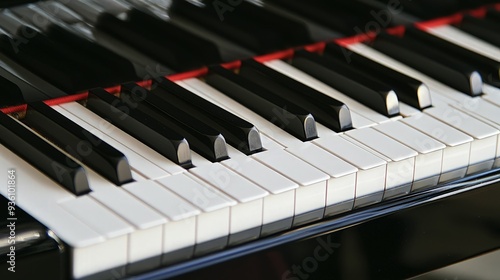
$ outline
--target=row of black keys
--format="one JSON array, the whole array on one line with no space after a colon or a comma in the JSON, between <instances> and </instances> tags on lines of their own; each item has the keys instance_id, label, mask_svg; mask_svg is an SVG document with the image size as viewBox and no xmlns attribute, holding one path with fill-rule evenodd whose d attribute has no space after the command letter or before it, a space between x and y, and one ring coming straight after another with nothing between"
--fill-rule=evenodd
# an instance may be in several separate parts
<instances>
[{"instance_id":1,"label":"row of black keys","mask_svg":"<svg viewBox=\"0 0 500 280\"><path fill-rule=\"evenodd\" d=\"M52 24L39 30L35 30L10 16L3 16L3 20L15 28L10 28L12 35L0 34L0 51L10 59L26 68L68 93L73 93L99 86L106 87L141 78L137 76L133 63L129 60L108 49L82 37L69 27L64 25ZM224 61L216 44L209 39L192 33L177 25L135 8L127 12L127 20L122 20L111 14L103 13L96 22L94 28L103 32L176 71L182 71L220 63ZM225 20L221 21L212 5L200 7L183 0L174 2L169 13L175 16L180 16L233 42L256 53L265 53L305 44L312 42L307 28L303 22L283 16L271 10L246 2L240 3L234 13L227 13ZM328 14L328 19L337 23L320 22L328 28L348 35L339 28L346 28L352 31L354 26L361 26L368 19L360 14L369 14L369 6L353 1L339 1L333 4L329 1L319 1L306 5L297 1L282 1L272 0L267 2L300 14L311 20L318 20L323 17L312 16L314 11ZM460 28L500 47L496 29L500 20L499 12L491 9L484 20L466 16ZM12 9L14 14L30 24L34 25L32 11ZM445 43L434 40L431 47L441 49L440 45ZM423 48L409 48L421 52ZM346 20L356 21L346 25ZM389 47L388 51L392 55L393 50Z\"/></svg>"},{"instance_id":2,"label":"row of black keys","mask_svg":"<svg viewBox=\"0 0 500 280\"><path fill-rule=\"evenodd\" d=\"M331 44L326 47L326 55L321 56L302 51L298 51L292 61L293 65L328 83L342 92L353 95L356 99L377 111L388 116L397 115L397 111L387 107L386 100L387 95L392 90L396 91L400 100L420 109L430 104L420 104L415 91L422 84L398 73L390 70L340 47ZM475 83L473 77L479 72L484 80L494 85L499 85L499 63L495 61L414 28L408 27L403 37L394 36L382 33L372 42L371 46L460 91L473 95L481 94L480 83ZM0 80L0 87L9 94L3 98L3 106L15 105L23 103L23 91L27 86L24 82L0 68L0 75L5 78ZM71 62L75 71L74 79L86 83L85 73L91 73L101 77L95 84L100 85L111 85L115 82L132 78L110 69L103 69L99 67L92 67L103 71L86 71L84 67L80 68L75 61L67 60ZM56 80L56 84L61 86L72 79L73 72L60 71L52 72L51 65L57 66L63 63L60 61L50 60L35 64L41 67L37 73L49 73ZM109 67L120 69L127 71L123 65L114 61L106 52L94 58ZM96 62L86 58L95 55L98 51L88 53L80 58L90 65ZM75 56L80 57L80 49L68 49L68 52L73 52ZM37 45L32 41L28 45L35 51ZM31 59L38 54L34 53L25 57ZM342 129L342 124L337 124L334 129ZM40 99L48 99L43 94ZM115 72L116 76L106 74ZM23 57L20 53L15 57ZM106 56L111 59L105 61ZM86 85L95 85L90 82Z\"/></svg>"}]
</instances>

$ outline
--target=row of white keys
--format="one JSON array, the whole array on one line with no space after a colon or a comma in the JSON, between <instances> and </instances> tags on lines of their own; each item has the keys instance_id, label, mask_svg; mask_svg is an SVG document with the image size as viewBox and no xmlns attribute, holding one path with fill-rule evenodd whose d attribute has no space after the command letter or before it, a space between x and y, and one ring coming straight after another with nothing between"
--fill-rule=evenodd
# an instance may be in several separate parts
<instances>
[{"instance_id":1,"label":"row of white keys","mask_svg":"<svg viewBox=\"0 0 500 280\"><path fill-rule=\"evenodd\" d=\"M470 168L468 168L467 173L473 173L479 171L488 169L489 164L488 162L491 158L492 154L491 152L493 143L491 138L480 143L472 145L473 150L470 154L469 160ZM304 74L304 75L289 65L284 66L284 63L280 61L281 62L277 62L278 66L274 66L277 70L281 69L286 74L294 73L292 77L301 81L307 81L306 84L314 87L319 85L314 80L314 79ZM489 119L493 119L495 114L498 115L498 112L494 111L493 105L490 104L484 101L480 100L481 108L482 113L479 113ZM413 75L417 78L421 78L425 82L431 80L432 84L432 88L430 89L435 89L436 85L441 86L439 82L432 81L432 79L425 76L413 70L413 73L410 68L409 73L406 73L410 75L417 73L419 75ZM408 106L404 106L407 104L400 103L404 109L403 112L406 116L417 116L421 113L417 110L415 110ZM372 55L376 56L378 54L374 51L362 45L352 47L355 49L359 48L363 54L365 52L369 53L368 58ZM459 173L464 170L455 173L455 175L451 174L448 174L442 177L442 180L457 178L461 176ZM444 171L448 172L449 165L446 163L450 162L446 159L444 167ZM394 65L394 60L388 58L389 63L384 63L390 67L391 64ZM388 176L390 177L395 172L388 169ZM446 129L457 132L450 127L446 126ZM476 136L476 137L481 139L477 134L471 135L472 137ZM379 145L383 149L386 145ZM489 155L485 155L487 154L486 150L490 151ZM372 143L367 139L366 143ZM448 151L445 155L451 155ZM417 185L416 188L423 187ZM487 144L486 148L482 145ZM387 139L381 139L385 142ZM413 128L411 131L416 132ZM384 57L380 60L384 61ZM321 90L321 88L317 88L315 89ZM463 94L461 94L460 98L462 98ZM462 167L467 167L467 163L466 165ZM274 65L268 62L268 66L269 64ZM403 66L409 69L409 67ZM395 69L399 71L399 68ZM323 93L326 89L323 89ZM451 143L454 141L448 141ZM379 150L376 147L375 150ZM466 96L465 98L470 98ZM439 141L441 139L436 139ZM434 177L431 181L435 179ZM345 133L349 134L350 132ZM469 134L473 134L472 132ZM435 138L437 137L431 136ZM327 86L324 87L328 88Z\"/></svg>"},{"instance_id":2,"label":"row of white keys","mask_svg":"<svg viewBox=\"0 0 500 280\"><path fill-rule=\"evenodd\" d=\"M97 174L92 170L86 167L86 172L92 192L88 195L81 196L66 202L62 202L61 206L95 230L107 238L106 242L113 245L117 255L109 261L116 266L127 266L128 273L134 273L135 269L151 269L159 266L162 254L171 252L172 248L163 244L173 242L188 245L194 243L194 225L167 223L170 216L176 216L175 212L170 211L170 215L163 216L148 205L154 197L150 197L146 204L126 191L134 186L140 189L152 182L144 180L118 187ZM183 206L184 215L193 216L199 212L195 207L181 201L180 197L177 201L174 196L167 196L171 204ZM179 230L179 226L188 231L184 235L172 236L170 232L171 228ZM150 240L145 244L142 240ZM168 209L162 207L163 212ZM162 191L167 191L160 187Z\"/></svg>"},{"instance_id":3,"label":"row of white keys","mask_svg":"<svg viewBox=\"0 0 500 280\"><path fill-rule=\"evenodd\" d=\"M272 63L268 62L267 65L274 68L279 71L281 71L290 76L303 82L323 92L328 91L328 86L322 84L318 82L297 70L292 68L292 66L285 64L282 61L276 62L273 61ZM411 175L409 174L411 164L410 161L412 160L408 158L406 163L409 163L406 168L406 172L394 171L394 166L390 167L390 163L387 172L389 179L395 175L400 178L402 174L406 174L406 178L405 180L407 183ZM374 145L377 144L371 141L367 138L364 144L373 145L374 150L379 152L386 147L385 142L391 142L386 138L382 138L380 145ZM407 116L419 115L419 111L412 108L406 105L401 103L403 108L404 108L403 113ZM432 183L432 181L436 179L435 175L430 181L426 182L420 182L414 188L417 189ZM394 184L387 182L387 187L391 188L391 186L394 187ZM389 153L393 153L395 151L386 150L386 157ZM350 133L356 134L357 129L352 132L347 132L346 135ZM399 162L398 167L399 168L403 162ZM417 176L417 180L424 179ZM415 149L412 154L413 154L417 151ZM415 129L409 130L415 132ZM374 147L379 146L380 148ZM427 174L423 174L423 176ZM411 180L409 183L411 184Z\"/></svg>"},{"instance_id":4,"label":"row of white keys","mask_svg":"<svg viewBox=\"0 0 500 280\"><path fill-rule=\"evenodd\" d=\"M162 226L167 220L156 213L146 205L141 202L128 193L123 189L115 185L98 174L85 165L86 174L92 191L89 195L85 195L77 197L73 200L61 203L62 207L83 221L89 226L113 241L107 241L107 242L121 243L119 255L126 262L122 265L131 264L149 258L161 255L162 233ZM146 246L140 241L144 238L148 238L151 241ZM100 205L98 201L114 212L113 214L107 209ZM153 260L150 264L154 265Z\"/></svg>"},{"instance_id":5,"label":"row of white keys","mask_svg":"<svg viewBox=\"0 0 500 280\"><path fill-rule=\"evenodd\" d=\"M231 210L231 224L230 233L236 233L244 230L251 226L257 227L262 226L262 218L257 215L253 215L255 220L254 223L249 223L248 218L244 219L244 215L250 213L256 213L256 211L262 211L262 201L258 201L250 203L247 201L240 201L240 204L233 206ZM196 163L201 167L193 169L192 173L199 173L198 176L202 176L205 180L212 179L209 175L217 174L212 170L208 171L208 168L212 169L223 166L215 164L204 165ZM271 201L267 203L268 206L272 205L266 215L272 217L278 217L275 213L276 208ZM237 193L239 192L231 194L241 200L245 200L245 193ZM289 198L295 198L294 193L290 193L283 195ZM236 179L240 179L229 172L230 175L233 175L233 183L237 183ZM293 207L292 212L288 212L289 216L287 217L292 217L295 209ZM217 172L228 173L227 170L217 170ZM318 205L316 202L316 207L324 206L324 198L323 203ZM287 200L294 204L288 203L295 206L295 201ZM212 180L208 183L216 184L217 182ZM258 195L268 194L259 189L262 192ZM82 112L85 108L78 107ZM239 191L238 187L231 190ZM95 121L103 121L96 118L95 118Z\"/></svg>"},{"instance_id":6,"label":"row of white keys","mask_svg":"<svg viewBox=\"0 0 500 280\"><path fill-rule=\"evenodd\" d=\"M378 142L371 141L369 136L362 141L363 145L369 146L378 153L379 157L388 164L387 169L387 173L388 179L385 187L386 197L403 194L410 190L413 180L413 171L415 156L419 153L395 142L389 137L380 134L372 130L356 129L344 134L358 135L367 132L374 134L373 136L378 138ZM347 97L328 86L303 73L292 66L280 61L272 61L266 63L266 65L325 93L330 93L330 95L344 102L349 106L353 106L354 110L362 110L364 115L376 122L382 123L402 119L398 118L389 119L383 116ZM386 149L392 145L400 147L400 154L393 149ZM406 112L411 115L415 114L419 111L407 108ZM380 155L381 150L384 155ZM376 126L376 123L370 124ZM350 141L353 142L351 137Z\"/></svg>"},{"instance_id":7,"label":"row of white keys","mask_svg":"<svg viewBox=\"0 0 500 280\"><path fill-rule=\"evenodd\" d=\"M122 144L153 163L170 174L175 174L185 172L185 170L168 159L144 144L100 117L81 105L75 102L60 104L59 107L65 110L69 113L76 116L81 120ZM56 110L65 113L56 106ZM139 165L142 162L138 162Z\"/></svg>"},{"instance_id":8,"label":"row of white keys","mask_svg":"<svg viewBox=\"0 0 500 280\"><path fill-rule=\"evenodd\" d=\"M438 109L442 107L444 111L449 106L450 106L479 120L499 130L500 120L497 115L500 114L499 107L479 97L471 97L452 89L417 71L381 53L362 44L356 44L348 47L351 49L373 60L413 77L421 80L426 83L431 91L434 106ZM473 133L470 137L475 137ZM443 119L444 122L450 121ZM497 150L497 159L498 157L498 148ZM499 146L500 142L496 144Z\"/></svg>"},{"instance_id":9,"label":"row of white keys","mask_svg":"<svg viewBox=\"0 0 500 280\"><path fill-rule=\"evenodd\" d=\"M51 230L71 247L70 255L73 260L72 267L72 276L78 278L93 274L103 270L110 269L127 263L126 238L120 238L116 235L125 234L130 231L130 226L123 221L113 222L112 226L103 225L97 230L91 227L61 205L62 204L75 202L77 198L6 148L0 144L0 168L3 170L16 169L16 203L32 216ZM104 222L113 214L105 208L100 208L100 214L105 213ZM8 188L1 188L0 193L8 198ZM95 216L94 220L99 220L100 216ZM110 242L109 237L114 237Z\"/></svg>"},{"instance_id":10,"label":"row of white keys","mask_svg":"<svg viewBox=\"0 0 500 280\"><path fill-rule=\"evenodd\" d=\"M202 243L212 239L213 231L211 224L214 216L221 220L229 224L228 216L224 219L229 210L222 210L217 214L211 213L211 217L201 214L199 210L167 189L149 181L142 181L124 185L122 190L113 186L104 187L101 183L98 188L94 186L92 196L112 209L125 219L134 225L137 229L130 238L130 250L129 262L131 263L191 247L198 242ZM60 111L69 110L64 113L68 116L76 115L75 121L84 122L83 120L89 120L96 124L106 123L101 133L109 138L116 137L144 155L147 155L150 160L155 160L155 163L160 162L161 167L174 173L173 177L186 171L120 130L78 104L72 104L64 104ZM123 190L128 190L129 192L145 202L148 206ZM145 239L150 240L146 246L140 242ZM161 206L167 201L169 202L170 207ZM159 259L150 262L151 266L157 263ZM227 231L221 235L227 237ZM188 252L184 257L190 257ZM169 259L163 259L165 264ZM228 206L225 200L224 207ZM153 207L156 211L152 210L149 206Z\"/></svg>"},{"instance_id":11,"label":"row of white keys","mask_svg":"<svg viewBox=\"0 0 500 280\"><path fill-rule=\"evenodd\" d=\"M296 203L296 216L312 211L316 211L322 206L324 207L326 203L327 191L326 181L333 178L309 164L318 166L323 163L317 158L315 163L311 162L307 163L291 155L294 148L298 149L307 144L299 140L271 124L254 113L233 100L197 79L191 79L178 83L191 90L195 93L244 118L256 125L260 131L288 149L285 152L281 149L269 148L264 145L268 151L262 152L251 156L291 180L301 187L297 190L296 199L301 203ZM331 195L328 201L336 204L344 197L332 198L336 194L333 190L337 184L332 184L332 188L329 188ZM322 154L321 158L333 156L326 151L317 149L316 154ZM312 195L314 189L318 189L321 188L321 193L322 197ZM295 222L300 223L303 219L297 218ZM288 164L289 161L297 163L294 165ZM305 175L303 170L311 170ZM318 213L309 213L313 216Z\"/></svg>"},{"instance_id":12,"label":"row of white keys","mask_svg":"<svg viewBox=\"0 0 500 280\"><path fill-rule=\"evenodd\" d=\"M356 191L356 206L361 206L366 204L380 201L383 195L385 187L386 166L380 165L387 165L387 161L377 158L378 165L371 166L364 164L360 164L356 168L362 167L358 175L356 188L361 189ZM227 106L226 109L233 109L235 114L239 114L251 122L255 124L254 117L250 114L243 115L244 107L207 85L198 80L189 80L178 83L179 84L212 101L222 106ZM297 151L303 147L307 147L307 143L297 143L295 137L293 142L291 141L281 140L287 137L294 137L280 130L279 132L270 132L271 135L281 135L278 139L272 139L282 143L288 152L297 154ZM344 151L335 151L339 148L334 148L333 151L321 149L315 151L316 157L305 161L318 168L323 164L322 159L327 158L334 160L331 153L335 154L335 152L341 153ZM284 170L278 170L280 164L268 166L275 169L286 177L291 179L300 185L305 184L292 177L301 172L290 172L289 166L284 168ZM268 124L264 119L261 124L265 129L260 129L265 134ZM360 148L361 158L367 155L370 156L370 153ZM336 135L330 134L329 136L320 138L320 140L325 138L336 137ZM261 156L257 153L254 157L263 157L268 152L264 152ZM336 184L332 184L332 189L335 188ZM379 185L373 183L375 182L382 183ZM335 193L329 188L331 194ZM285 170L290 174L284 174ZM333 178L332 174L326 173ZM265 160L260 160L265 164ZM316 179L321 180L320 176ZM371 156L376 158L376 156L372 155Z\"/></svg>"},{"instance_id":13,"label":"row of white keys","mask_svg":"<svg viewBox=\"0 0 500 280\"><path fill-rule=\"evenodd\" d=\"M119 255L126 262L121 265L128 264L128 272L133 274L136 264L140 261L150 259L146 262L147 266L141 264L140 269L150 268L151 269L160 265L160 258L162 254L162 245L165 238L163 228L168 219L164 217L144 203L129 193L123 188L118 187L93 171L89 168L85 166L87 175L92 192L88 195L78 197L74 200L60 204L67 210L79 218L95 230L109 238L112 236L116 238L109 242L121 243ZM97 202L99 202L104 205L116 214L111 213ZM144 185L147 181L143 181L134 184ZM142 240L150 240L145 245ZM127 225L128 232L123 229Z\"/></svg>"},{"instance_id":14,"label":"row of white keys","mask_svg":"<svg viewBox=\"0 0 500 280\"><path fill-rule=\"evenodd\" d=\"M165 189L150 181L144 181L127 184L122 189L115 186L88 169L89 180L93 191L90 196L109 208L122 218L135 228L126 238L122 237L125 243L126 254L120 254L126 256L126 263L133 264L139 261L149 259L147 263L150 268L160 265L160 256L180 249L192 247L196 243L196 238L210 240L210 233L212 226L211 221L203 223L206 219L200 218L197 227L195 215L200 213L199 210ZM92 218L96 208L92 210L85 211L85 207L98 203L85 197L75 199L78 201L82 199L82 204L70 204L69 209L75 208L74 213L77 213L94 228L101 230L102 221L97 220ZM99 123L106 122L95 115L93 120ZM172 207L168 208L161 206L167 200ZM82 107L78 107L82 116L86 109ZM148 207L155 205L156 211ZM107 224L113 225L111 218ZM143 244L143 240L149 240L147 244ZM173 218L178 220L166 222ZM66 112L70 117L73 113ZM135 195L135 197L128 193L125 190ZM191 257L185 254L184 258ZM79 120L75 116L73 120ZM141 198L144 202L135 198ZM107 217L104 213L101 217ZM229 224L227 217L225 222Z\"/></svg>"}]
</instances>

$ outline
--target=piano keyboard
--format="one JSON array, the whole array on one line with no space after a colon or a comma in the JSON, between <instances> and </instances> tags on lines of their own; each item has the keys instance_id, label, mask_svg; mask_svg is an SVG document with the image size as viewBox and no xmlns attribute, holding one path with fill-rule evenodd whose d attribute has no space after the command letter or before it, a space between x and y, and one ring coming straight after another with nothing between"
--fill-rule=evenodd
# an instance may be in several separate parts
<instances>
[{"instance_id":1,"label":"piano keyboard","mask_svg":"<svg viewBox=\"0 0 500 280\"><path fill-rule=\"evenodd\" d=\"M69 263L62 277L81 279L122 278L198 258L356 211L360 211L458 180L500 168L500 46L497 38L500 10L498 5L479 9L455 23L455 17L446 18L448 23L419 22L402 30L397 25L421 16L418 4L408 6L406 14L380 9L380 1L366 1L332 4L319 0L304 7L299 1L217 1L203 5L196 1L43 1L0 11L0 82L3 112L0 116L0 171L15 170L12 188L0 187L0 193L42 224L66 247ZM379 25L376 38L358 34L357 39L338 39L356 34L358 29L371 32L370 23ZM383 15L392 18L385 26L372 20ZM462 3L454 12L475 8ZM434 17L447 15L449 11L443 7Z\"/></svg>"}]
</instances>

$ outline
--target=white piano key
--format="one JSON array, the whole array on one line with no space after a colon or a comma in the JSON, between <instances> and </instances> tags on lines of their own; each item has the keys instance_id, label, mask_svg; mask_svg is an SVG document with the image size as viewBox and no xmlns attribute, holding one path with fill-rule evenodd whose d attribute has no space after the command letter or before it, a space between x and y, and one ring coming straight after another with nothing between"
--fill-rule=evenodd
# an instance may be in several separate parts
<instances>
[{"instance_id":1,"label":"white piano key","mask_svg":"<svg viewBox=\"0 0 500 280\"><path fill-rule=\"evenodd\" d=\"M186 170L182 168L133 137L126 133L79 104L75 102L62 104L59 106L99 130L105 134L126 146L155 164L159 167L171 174L176 174L185 172Z\"/></svg>"},{"instance_id":2,"label":"white piano key","mask_svg":"<svg viewBox=\"0 0 500 280\"><path fill-rule=\"evenodd\" d=\"M402 116L406 117L414 115L421 113L421 111L413 107L408 105L403 102L399 101L400 113Z\"/></svg>"},{"instance_id":3,"label":"white piano key","mask_svg":"<svg viewBox=\"0 0 500 280\"><path fill-rule=\"evenodd\" d=\"M52 108L62 114L67 118L74 122L98 137L124 154L127 158L132 169L144 176L150 179L157 179L166 176L170 175L170 173L162 169L156 165L121 143L113 138L110 137L99 130L74 115L70 112L66 110L59 106L52 106Z\"/></svg>"},{"instance_id":4,"label":"white piano key","mask_svg":"<svg viewBox=\"0 0 500 280\"><path fill-rule=\"evenodd\" d=\"M447 146L444 151L440 182L448 181L452 179L461 178L465 175L469 161L470 153L470 148L473 138L429 116L425 114L421 114L419 115L410 117L402 120L405 124L409 125L441 142Z\"/></svg>"},{"instance_id":5,"label":"white piano key","mask_svg":"<svg viewBox=\"0 0 500 280\"><path fill-rule=\"evenodd\" d=\"M163 178L157 181L163 186L179 195L192 204L195 205L204 212L196 216L196 244L201 244L216 239L220 239L229 236L230 214L230 206L237 205L236 201L219 191L203 182L191 174L179 174Z\"/></svg>"},{"instance_id":6,"label":"white piano key","mask_svg":"<svg viewBox=\"0 0 500 280\"><path fill-rule=\"evenodd\" d=\"M254 154L251 156L270 168L275 170L295 182L302 186L307 186L330 179L328 175L312 166L300 160L300 159L285 151L279 150L274 151L266 151Z\"/></svg>"},{"instance_id":7,"label":"white piano key","mask_svg":"<svg viewBox=\"0 0 500 280\"><path fill-rule=\"evenodd\" d=\"M187 79L177 83L180 85L226 110L235 114L255 125L261 133L280 144L281 146L288 147L302 144L302 141L291 135L239 103L212 87L196 78L191 79ZM273 147L263 147L269 150Z\"/></svg>"},{"instance_id":8,"label":"white piano key","mask_svg":"<svg viewBox=\"0 0 500 280\"><path fill-rule=\"evenodd\" d=\"M252 157L301 186L296 190L295 213L295 224L303 223L302 217L309 221L308 217L306 217L308 213L319 214L314 212L320 210L323 217L323 209L326 203L326 197L327 181L330 177L328 175L289 153L283 150L275 150L262 152L252 155Z\"/></svg>"},{"instance_id":9,"label":"white piano key","mask_svg":"<svg viewBox=\"0 0 500 280\"><path fill-rule=\"evenodd\" d=\"M415 158L418 154L417 152L370 127L371 128L366 128L348 131L344 135L353 139L367 146L377 152L388 158L384 198L402 195L408 193L411 189L415 165Z\"/></svg>"},{"instance_id":10,"label":"white piano key","mask_svg":"<svg viewBox=\"0 0 500 280\"><path fill-rule=\"evenodd\" d=\"M69 252L71 261L71 274L72 278L77 279L84 278L100 272L119 267L123 267L123 265L127 263L127 247L123 247L123 240L127 241L126 235L118 238L114 238L98 244L84 247L75 247L70 244ZM68 220L60 219L59 223L63 224ZM75 225L70 223L66 226L73 226Z\"/></svg>"},{"instance_id":11,"label":"white piano key","mask_svg":"<svg viewBox=\"0 0 500 280\"><path fill-rule=\"evenodd\" d=\"M354 112L375 123L383 122L390 120L385 116L381 115L355 100L345 95L305 73L290 65L280 60L273 60L265 63L264 64L269 67L299 81L304 84L313 88L346 104L351 111Z\"/></svg>"},{"instance_id":12,"label":"white piano key","mask_svg":"<svg viewBox=\"0 0 500 280\"><path fill-rule=\"evenodd\" d=\"M318 146L311 143L303 143L305 144L299 147L288 148L287 151L317 168L318 169L331 176L332 177L328 180L327 189L326 205L325 216L326 216L338 213L340 211L347 211L353 204L355 198L356 182L356 176L357 168L334 155L322 149Z\"/></svg>"},{"instance_id":13,"label":"white piano key","mask_svg":"<svg viewBox=\"0 0 500 280\"><path fill-rule=\"evenodd\" d=\"M362 128L371 126L375 124L373 121L369 120L366 118L355 112L354 113L351 109L351 116L352 124L354 128Z\"/></svg>"},{"instance_id":14,"label":"white piano key","mask_svg":"<svg viewBox=\"0 0 500 280\"><path fill-rule=\"evenodd\" d=\"M217 239L226 237L229 235L230 225L230 208L223 208L218 210L201 214L197 216L196 225L196 243L199 244Z\"/></svg>"},{"instance_id":15,"label":"white piano key","mask_svg":"<svg viewBox=\"0 0 500 280\"><path fill-rule=\"evenodd\" d=\"M497 129L488 125L481 121L462 112L450 107L442 106L438 108L430 108L424 111L425 113L453 127L474 138L474 140L471 144L470 158L469 165L468 174L480 171L488 170L492 167L493 161L496 157L499 135L500 131Z\"/></svg>"},{"instance_id":16,"label":"white piano key","mask_svg":"<svg viewBox=\"0 0 500 280\"><path fill-rule=\"evenodd\" d=\"M123 236L134 231L134 228L114 213L101 204L97 202L87 195L78 197L78 198L60 203L62 207L73 215L77 217L98 232L102 234L107 238L113 238ZM124 239L123 245L126 249L127 243L127 239Z\"/></svg>"},{"instance_id":17,"label":"white piano key","mask_svg":"<svg viewBox=\"0 0 500 280\"><path fill-rule=\"evenodd\" d=\"M426 31L436 36L451 42L462 47L473 51L482 55L498 61L500 61L500 49L493 45L452 26L446 25L427 29Z\"/></svg>"},{"instance_id":18,"label":"white piano key","mask_svg":"<svg viewBox=\"0 0 500 280\"><path fill-rule=\"evenodd\" d=\"M159 183L199 208L205 212L209 212L235 205L236 205L236 201L212 187L205 184L196 179L191 176L184 174L178 174L173 176L163 178L157 181Z\"/></svg>"},{"instance_id":19,"label":"white piano key","mask_svg":"<svg viewBox=\"0 0 500 280\"><path fill-rule=\"evenodd\" d=\"M339 134L338 133L329 128L325 126L320 123L316 122L317 136L320 137L326 137L331 136Z\"/></svg>"},{"instance_id":20,"label":"white piano key","mask_svg":"<svg viewBox=\"0 0 500 280\"><path fill-rule=\"evenodd\" d=\"M492 103L497 106L500 106L500 95L486 95L482 96L483 99L491 103Z\"/></svg>"},{"instance_id":21,"label":"white piano key","mask_svg":"<svg viewBox=\"0 0 500 280\"><path fill-rule=\"evenodd\" d=\"M357 207L376 202L381 201L385 188L385 182L387 162L362 148L346 140L339 136L331 136L333 137L320 138L313 141L313 143L319 146L349 163L358 168L356 183L355 207Z\"/></svg>"},{"instance_id":22,"label":"white piano key","mask_svg":"<svg viewBox=\"0 0 500 280\"><path fill-rule=\"evenodd\" d=\"M164 253L174 252L181 249L190 248L196 244L196 221L197 215L189 218L177 221L172 221L164 225L164 229L163 250ZM190 257L190 254L186 256L186 257Z\"/></svg>"},{"instance_id":23,"label":"white piano key","mask_svg":"<svg viewBox=\"0 0 500 280\"><path fill-rule=\"evenodd\" d=\"M287 148L286 150L294 155L299 158L312 165L318 169L334 178L340 177L354 173L358 172L358 168L348 163L334 155L326 151L311 143L304 143L302 146L298 147Z\"/></svg>"},{"instance_id":24,"label":"white piano key","mask_svg":"<svg viewBox=\"0 0 500 280\"><path fill-rule=\"evenodd\" d=\"M433 138L428 136L421 132L401 122L397 121L395 122L389 122L375 126L373 128L398 141L411 148L419 153L415 159L414 181L412 187L412 191L423 188L437 185L442 167L442 161L443 151L446 146Z\"/></svg>"},{"instance_id":25,"label":"white piano key","mask_svg":"<svg viewBox=\"0 0 500 280\"><path fill-rule=\"evenodd\" d=\"M141 201L136 198L124 190L119 188L115 188L96 192L89 193L91 196L106 206L135 227L135 231L129 234L128 249L128 262L132 263L149 258L162 255L163 226L168 220ZM143 241L148 239L148 243Z\"/></svg>"},{"instance_id":26,"label":"white piano key","mask_svg":"<svg viewBox=\"0 0 500 280\"><path fill-rule=\"evenodd\" d=\"M135 182L124 185L123 188L141 200L148 205L164 215L170 220L175 221L183 220L201 213L200 210L177 195L171 191L165 188L153 181L146 181L142 182Z\"/></svg>"},{"instance_id":27,"label":"white piano key","mask_svg":"<svg viewBox=\"0 0 500 280\"><path fill-rule=\"evenodd\" d=\"M124 190L120 188L116 188L112 189L109 189L97 192L91 192L90 196L94 198L111 209L127 221L139 229L147 229L167 222L167 219L152 209L146 204Z\"/></svg>"},{"instance_id":28,"label":"white piano key","mask_svg":"<svg viewBox=\"0 0 500 280\"><path fill-rule=\"evenodd\" d=\"M230 151L230 159L222 161L221 164L234 171L262 188L272 194L277 194L298 188L298 184L292 181L251 157L243 156L245 157L233 156Z\"/></svg>"}]
</instances>

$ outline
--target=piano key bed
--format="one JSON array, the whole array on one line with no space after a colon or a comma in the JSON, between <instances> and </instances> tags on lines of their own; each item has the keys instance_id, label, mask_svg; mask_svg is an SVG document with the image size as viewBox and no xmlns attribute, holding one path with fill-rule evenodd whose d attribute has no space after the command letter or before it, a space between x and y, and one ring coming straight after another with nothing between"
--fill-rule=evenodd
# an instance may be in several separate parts
<instances>
[{"instance_id":1,"label":"piano key bed","mask_svg":"<svg viewBox=\"0 0 500 280\"><path fill-rule=\"evenodd\" d=\"M65 279L201 279L261 279L408 278L500 247L500 74L500 46L492 33L499 28L500 3L448 16L399 26L392 21L387 31L357 35L329 16L328 5L320 1L299 11L296 1L272 1L263 7L247 1L233 7L239 19L226 9L227 22L220 18L220 11L178 0L168 9L174 20L166 20L161 1L47 1L0 11L0 96L0 166L8 186L0 188L2 205L16 207L3 218L0 275L7 277ZM317 39L320 29L344 33L333 40ZM356 2L341 9L359 12L369 6ZM244 23L261 13L263 21L251 27ZM31 34L27 41L12 41L23 39L23 31ZM317 23L306 19L317 12ZM268 23L277 26L266 31Z\"/></svg>"}]
</instances>

